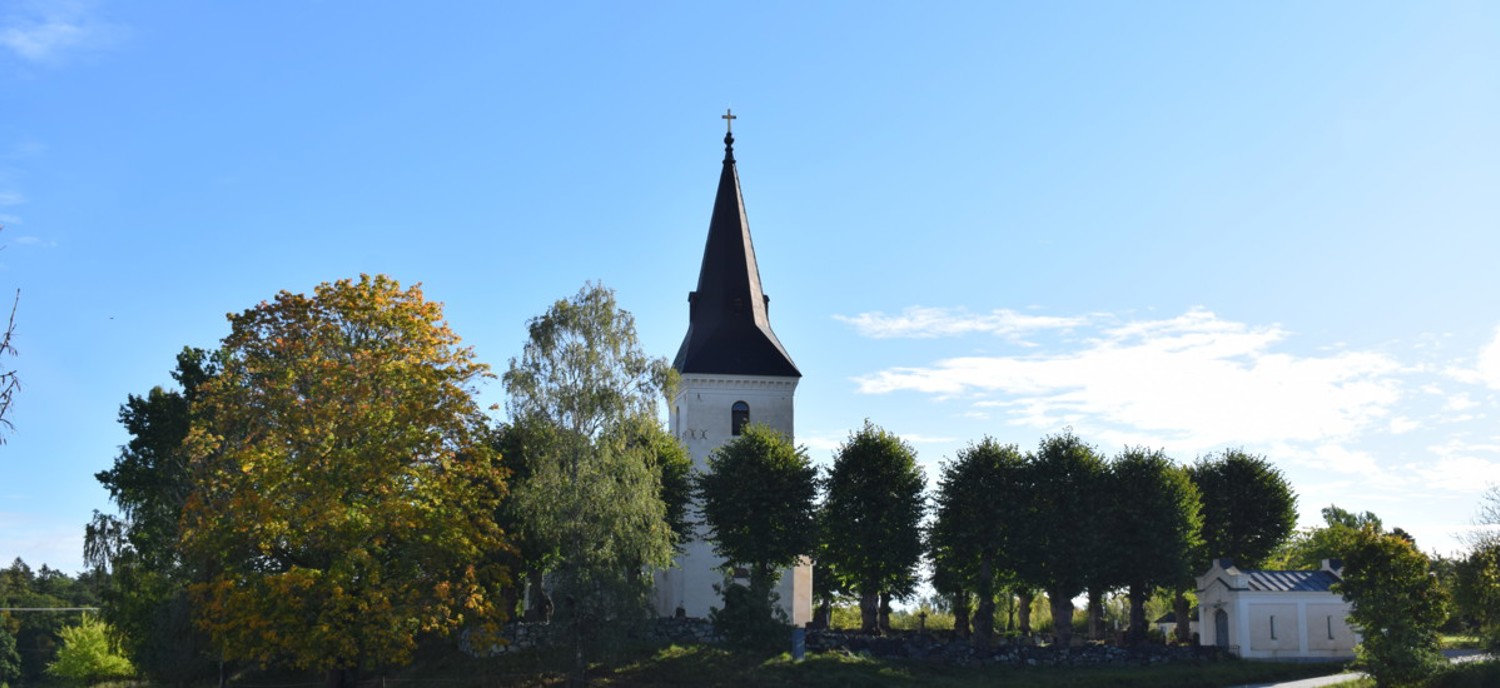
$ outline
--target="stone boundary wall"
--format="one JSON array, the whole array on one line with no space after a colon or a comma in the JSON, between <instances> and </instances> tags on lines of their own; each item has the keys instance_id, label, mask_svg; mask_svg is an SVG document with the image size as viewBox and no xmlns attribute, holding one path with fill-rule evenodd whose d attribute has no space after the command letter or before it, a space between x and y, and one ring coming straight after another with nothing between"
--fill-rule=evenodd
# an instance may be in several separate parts
<instances>
[{"instance_id":1,"label":"stone boundary wall","mask_svg":"<svg viewBox=\"0 0 1500 688\"><path fill-rule=\"evenodd\" d=\"M898 631L884 637L827 629L806 630L806 649L809 654L830 653L964 665L1000 664L1014 666L1123 666L1220 660L1221 654L1216 648L1149 645L1136 649L1089 643L1069 649L1004 640L983 651L975 650L967 639L954 638L951 632L922 633ZM662 645L720 645L723 641L707 619L689 618L658 618L648 625L647 635L650 643ZM510 644L491 649L489 654L494 655L533 649L546 643L550 635L548 625L543 623L511 623L503 631ZM472 652L462 640L466 652Z\"/></svg>"}]
</instances>

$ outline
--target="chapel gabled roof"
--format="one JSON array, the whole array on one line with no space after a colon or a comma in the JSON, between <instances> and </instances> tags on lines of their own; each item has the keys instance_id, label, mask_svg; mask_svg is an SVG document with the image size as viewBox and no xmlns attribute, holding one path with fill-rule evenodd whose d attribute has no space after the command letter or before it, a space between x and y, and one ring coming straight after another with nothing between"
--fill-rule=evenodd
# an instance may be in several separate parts
<instances>
[{"instance_id":1,"label":"chapel gabled roof","mask_svg":"<svg viewBox=\"0 0 1500 688\"><path fill-rule=\"evenodd\" d=\"M673 365L680 373L690 373L801 377L800 373L771 328L768 315L769 298L763 293L734 157L732 132L725 135L725 155L696 290L690 293L690 325Z\"/></svg>"}]
</instances>

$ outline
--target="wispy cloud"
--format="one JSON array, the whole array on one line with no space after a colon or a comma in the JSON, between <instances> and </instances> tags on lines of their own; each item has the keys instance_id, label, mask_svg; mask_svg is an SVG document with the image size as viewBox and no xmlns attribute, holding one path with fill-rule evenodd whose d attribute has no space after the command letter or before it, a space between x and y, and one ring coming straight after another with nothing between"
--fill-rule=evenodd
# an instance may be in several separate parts
<instances>
[{"instance_id":1,"label":"wispy cloud","mask_svg":"<svg viewBox=\"0 0 1500 688\"><path fill-rule=\"evenodd\" d=\"M1428 451L1436 457L1436 461L1408 466L1426 485L1456 492L1476 493L1485 489L1487 485L1500 483L1500 441L1476 442L1459 439L1451 439L1442 443L1428 447Z\"/></svg>"},{"instance_id":2,"label":"wispy cloud","mask_svg":"<svg viewBox=\"0 0 1500 688\"><path fill-rule=\"evenodd\" d=\"M0 18L0 47L6 48L25 61L36 63L55 63L74 53L99 50L113 46L125 36L125 30L122 26L108 22L99 16L96 3L83 0L32 0L14 3Z\"/></svg>"},{"instance_id":3,"label":"wispy cloud","mask_svg":"<svg viewBox=\"0 0 1500 688\"><path fill-rule=\"evenodd\" d=\"M1004 411L1012 423L1049 431L1066 424L1089 429L1106 441L1150 438L1150 444L1169 443L1181 451L1240 443L1259 444L1293 441L1328 444L1388 419L1402 392L1397 361L1378 352L1345 351L1313 356L1296 356L1276 349L1290 335L1278 326L1256 326L1225 320L1206 310L1195 309L1175 318L1132 321L1095 331L1092 336L1044 353L1022 356L976 356L944 359L922 367L894 367L856 378L859 391L870 394L912 391L947 398L969 398L974 407Z\"/></svg>"},{"instance_id":4,"label":"wispy cloud","mask_svg":"<svg viewBox=\"0 0 1500 688\"><path fill-rule=\"evenodd\" d=\"M0 206L12 206L24 204L26 199L22 193L12 190L0 190Z\"/></svg>"},{"instance_id":5,"label":"wispy cloud","mask_svg":"<svg viewBox=\"0 0 1500 688\"><path fill-rule=\"evenodd\" d=\"M1029 315L1006 309L997 309L985 314L975 314L963 309L916 307L905 308L899 315L889 315L880 311L862 313L854 316L834 315L835 319L854 326L860 335L876 339L897 338L927 338L948 337L974 333L986 333L1006 337L1016 337L1022 334L1042 330L1071 329L1087 324L1087 317L1062 317Z\"/></svg>"},{"instance_id":6,"label":"wispy cloud","mask_svg":"<svg viewBox=\"0 0 1500 688\"><path fill-rule=\"evenodd\" d=\"M43 248L53 248L57 246L56 242L44 239L40 237L26 235L16 237L15 244L19 246L23 246Z\"/></svg>"}]
</instances>

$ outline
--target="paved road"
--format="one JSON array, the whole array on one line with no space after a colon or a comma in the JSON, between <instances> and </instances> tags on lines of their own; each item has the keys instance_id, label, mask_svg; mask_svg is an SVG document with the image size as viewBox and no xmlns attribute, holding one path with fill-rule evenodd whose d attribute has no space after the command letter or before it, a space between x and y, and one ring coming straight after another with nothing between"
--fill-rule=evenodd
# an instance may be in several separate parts
<instances>
[{"instance_id":1,"label":"paved road","mask_svg":"<svg viewBox=\"0 0 1500 688\"><path fill-rule=\"evenodd\" d=\"M1360 672L1348 672L1339 674L1279 683L1272 683L1250 684L1233 688L1319 688L1357 679L1366 676ZM1489 657L1478 650L1449 650L1443 652L1453 663L1481 660Z\"/></svg>"}]
</instances>

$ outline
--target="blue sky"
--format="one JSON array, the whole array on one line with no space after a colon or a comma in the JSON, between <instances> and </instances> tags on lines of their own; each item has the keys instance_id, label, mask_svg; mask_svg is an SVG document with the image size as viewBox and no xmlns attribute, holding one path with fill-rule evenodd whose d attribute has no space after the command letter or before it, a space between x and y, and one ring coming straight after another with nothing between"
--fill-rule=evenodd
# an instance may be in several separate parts
<instances>
[{"instance_id":1,"label":"blue sky","mask_svg":"<svg viewBox=\"0 0 1500 688\"><path fill-rule=\"evenodd\" d=\"M616 289L650 351L671 357L682 337L717 178L725 107L734 107L742 183L775 329L805 375L798 394L797 439L822 463L865 417L909 439L928 469L985 434L1029 448L1066 425L1107 453L1142 442L1184 460L1234 445L1269 456L1295 484L1306 525L1328 504L1375 512L1434 552L1453 552L1486 484L1500 480L1500 52L1500 8L1492 3L663 3L140 3L13 0L0 10L0 292L21 289L14 364L24 383L0 457L0 558L79 569L82 527L108 497L93 479L127 439L115 416L126 396L168 383L174 355L184 345L211 347L228 331L224 317L276 294L366 272L422 284L478 356L501 371L523 345L525 320L594 279ZM503 402L499 383L487 387L485 402Z\"/></svg>"}]
</instances>

